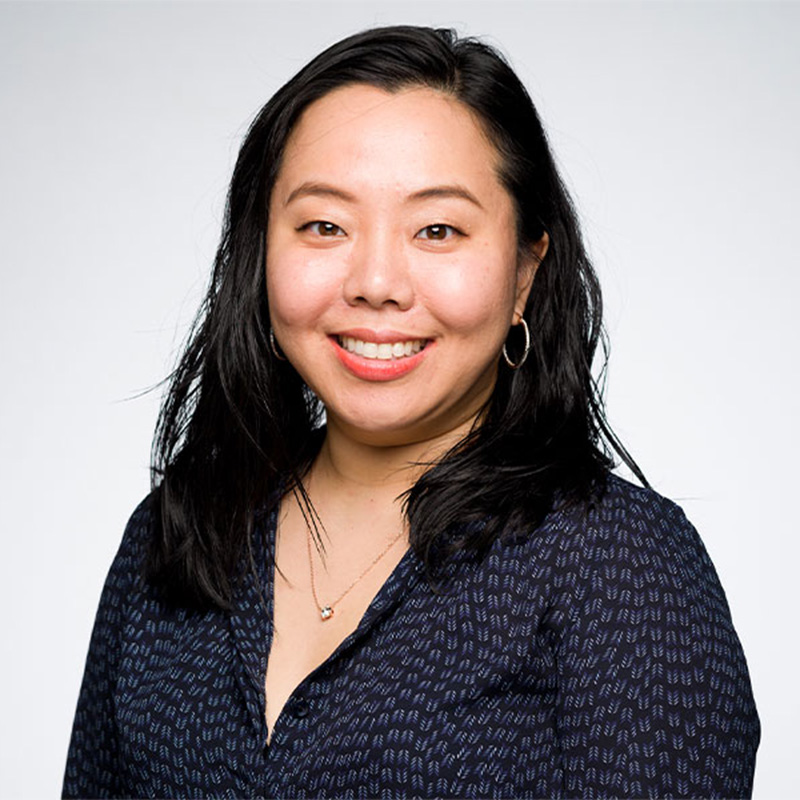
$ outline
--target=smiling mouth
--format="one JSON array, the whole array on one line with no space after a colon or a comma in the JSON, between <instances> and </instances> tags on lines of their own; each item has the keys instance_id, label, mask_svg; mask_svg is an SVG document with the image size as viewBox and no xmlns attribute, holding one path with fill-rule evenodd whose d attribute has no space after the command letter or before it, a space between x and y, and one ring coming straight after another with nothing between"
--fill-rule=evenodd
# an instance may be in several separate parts
<instances>
[{"instance_id":1,"label":"smiling mouth","mask_svg":"<svg viewBox=\"0 0 800 800\"><path fill-rule=\"evenodd\" d=\"M378 343L359 339L347 336L339 336L336 341L346 351L360 356L367 359L386 360L401 359L409 357L418 353L426 346L429 340L424 339L408 340L386 343Z\"/></svg>"}]
</instances>

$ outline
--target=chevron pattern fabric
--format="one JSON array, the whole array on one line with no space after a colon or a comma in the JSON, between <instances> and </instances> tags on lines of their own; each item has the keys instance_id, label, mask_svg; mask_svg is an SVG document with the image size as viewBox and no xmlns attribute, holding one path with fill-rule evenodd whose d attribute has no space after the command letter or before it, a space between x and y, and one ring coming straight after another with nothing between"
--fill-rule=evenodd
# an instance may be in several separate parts
<instances>
[{"instance_id":1,"label":"chevron pattern fabric","mask_svg":"<svg viewBox=\"0 0 800 800\"><path fill-rule=\"evenodd\" d=\"M354 633L296 689L278 719L267 747L264 680L271 639L274 516L265 515L257 530L258 573L241 582L233 611L200 613L165 607L138 577L153 517L147 500L133 514L103 591L91 643L68 756L63 792L65 797L241 797L454 798L749 797L760 730L746 665L719 580L698 535L677 506L654 493L611 476L605 495L589 510L553 511L535 531L508 532L481 560L463 554L450 561L440 591L433 592L414 553L408 552L371 604Z\"/></svg>"}]
</instances>

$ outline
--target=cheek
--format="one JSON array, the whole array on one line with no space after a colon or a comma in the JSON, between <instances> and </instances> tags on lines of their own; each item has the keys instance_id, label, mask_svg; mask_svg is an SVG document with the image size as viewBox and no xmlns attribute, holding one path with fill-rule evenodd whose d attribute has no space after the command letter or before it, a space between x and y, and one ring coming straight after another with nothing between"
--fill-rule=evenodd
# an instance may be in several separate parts
<instances>
[{"instance_id":1,"label":"cheek","mask_svg":"<svg viewBox=\"0 0 800 800\"><path fill-rule=\"evenodd\" d=\"M513 263L487 250L477 257L453 263L450 268L439 271L435 280L428 282L424 289L426 304L447 327L467 334L472 332L486 334L488 329L496 327L504 336L512 315L515 292L515 267Z\"/></svg>"},{"instance_id":2,"label":"cheek","mask_svg":"<svg viewBox=\"0 0 800 800\"><path fill-rule=\"evenodd\" d=\"M268 255L266 273L270 312L273 318L287 325L306 323L317 318L324 309L329 307L337 295L337 290L340 282L336 271L330 268L330 264L321 262L320 258L305 254L278 254Z\"/></svg>"}]
</instances>

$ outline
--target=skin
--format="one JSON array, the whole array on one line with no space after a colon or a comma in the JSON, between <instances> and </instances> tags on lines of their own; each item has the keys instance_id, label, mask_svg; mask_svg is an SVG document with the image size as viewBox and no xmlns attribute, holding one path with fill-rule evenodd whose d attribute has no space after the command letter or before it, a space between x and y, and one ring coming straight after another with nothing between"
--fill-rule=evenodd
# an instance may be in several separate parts
<instances>
[{"instance_id":1,"label":"skin","mask_svg":"<svg viewBox=\"0 0 800 800\"><path fill-rule=\"evenodd\" d=\"M324 559L313 550L317 593L322 602L333 602L351 585L331 620L322 623L311 594L307 526L292 495L283 500L278 532L274 636L267 674L267 721L271 731L290 692L348 636L408 546L399 496L419 478L421 463L438 457L467 433L493 391L502 343L522 315L537 265L547 248L546 237L520 258L513 202L497 176L498 155L472 112L457 100L426 87L391 93L359 84L335 90L308 107L290 136L270 199L267 237L267 279L272 325L282 351L327 407L327 437L305 485L326 531ZM347 354L341 346L343 334L369 342L424 342L424 348L410 360L378 361ZM375 565L370 563L394 542Z\"/></svg>"}]
</instances>

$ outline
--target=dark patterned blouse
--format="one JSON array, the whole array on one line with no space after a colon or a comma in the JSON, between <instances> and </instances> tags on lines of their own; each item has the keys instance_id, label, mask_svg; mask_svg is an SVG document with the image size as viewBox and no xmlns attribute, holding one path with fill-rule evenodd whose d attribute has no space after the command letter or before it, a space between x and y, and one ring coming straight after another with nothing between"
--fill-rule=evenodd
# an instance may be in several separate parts
<instances>
[{"instance_id":1,"label":"dark patterned blouse","mask_svg":"<svg viewBox=\"0 0 800 800\"><path fill-rule=\"evenodd\" d=\"M380 798L745 797L751 792L759 725L744 658L717 575L698 536L677 505L613 477L604 498L589 511L554 511L536 531L496 542L482 562L463 555L452 561L443 591L431 591L418 558L409 550L373 601L353 634L297 687L278 718L268 747L264 681L271 639L272 575L275 517L265 516L258 539L260 573L239 588L233 613L196 613L166 608L138 578L152 517L146 502L133 514L102 594L76 714L63 789L64 797L349 797Z\"/></svg>"}]
</instances>

